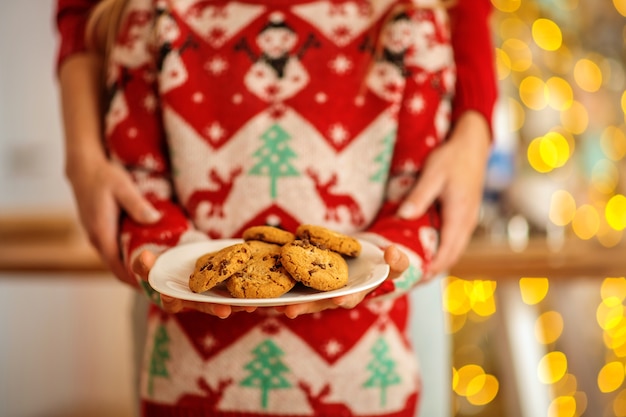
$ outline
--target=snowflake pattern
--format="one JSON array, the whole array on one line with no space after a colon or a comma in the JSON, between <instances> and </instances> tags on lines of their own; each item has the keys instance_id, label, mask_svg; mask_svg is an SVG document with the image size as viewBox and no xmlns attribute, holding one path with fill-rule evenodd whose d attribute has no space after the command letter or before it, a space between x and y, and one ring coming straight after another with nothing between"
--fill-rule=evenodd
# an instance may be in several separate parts
<instances>
[{"instance_id":1,"label":"snowflake pattern","mask_svg":"<svg viewBox=\"0 0 626 417\"><path fill-rule=\"evenodd\" d=\"M335 143L339 145L346 142L348 140L349 136L348 132L343 125L339 124L335 124L330 127L329 138Z\"/></svg>"},{"instance_id":2,"label":"snowflake pattern","mask_svg":"<svg viewBox=\"0 0 626 417\"><path fill-rule=\"evenodd\" d=\"M329 64L330 68L336 73L340 75L344 75L351 70L353 65L351 60L343 54L338 54Z\"/></svg>"},{"instance_id":3,"label":"snowflake pattern","mask_svg":"<svg viewBox=\"0 0 626 417\"><path fill-rule=\"evenodd\" d=\"M209 138L209 139L215 142L217 142L225 136L226 132L224 128L218 123L220 122L213 122L210 126L209 125L205 131L205 133Z\"/></svg>"},{"instance_id":4,"label":"snowflake pattern","mask_svg":"<svg viewBox=\"0 0 626 417\"><path fill-rule=\"evenodd\" d=\"M157 100L154 94L147 94L144 99L143 101L143 105L145 109L149 112L154 112L157 106Z\"/></svg>"},{"instance_id":5,"label":"snowflake pattern","mask_svg":"<svg viewBox=\"0 0 626 417\"><path fill-rule=\"evenodd\" d=\"M422 112L425 108L425 101L422 95L418 94L414 94L408 101L407 106L410 112L414 114L417 114Z\"/></svg>"},{"instance_id":6,"label":"snowflake pattern","mask_svg":"<svg viewBox=\"0 0 626 417\"><path fill-rule=\"evenodd\" d=\"M335 339L330 339L326 344L324 348L325 353L329 357L334 357L339 354L343 351L343 347L340 342Z\"/></svg>"},{"instance_id":7,"label":"snowflake pattern","mask_svg":"<svg viewBox=\"0 0 626 417\"><path fill-rule=\"evenodd\" d=\"M228 68L228 62L220 57L214 57L206 63L205 68L208 72L215 76L218 76L224 73Z\"/></svg>"},{"instance_id":8,"label":"snowflake pattern","mask_svg":"<svg viewBox=\"0 0 626 417\"><path fill-rule=\"evenodd\" d=\"M202 340L202 346L204 350L208 352L214 349L217 344L217 342L213 335L209 333L210 334L206 334Z\"/></svg>"}]
</instances>

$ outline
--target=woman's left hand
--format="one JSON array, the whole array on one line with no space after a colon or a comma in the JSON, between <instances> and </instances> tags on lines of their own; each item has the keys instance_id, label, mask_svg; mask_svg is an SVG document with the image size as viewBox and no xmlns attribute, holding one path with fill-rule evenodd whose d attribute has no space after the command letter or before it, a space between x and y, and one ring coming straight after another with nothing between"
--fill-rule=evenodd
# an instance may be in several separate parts
<instances>
[{"instance_id":1,"label":"woman's left hand","mask_svg":"<svg viewBox=\"0 0 626 417\"><path fill-rule=\"evenodd\" d=\"M417 183L407 196L398 213L401 218L418 218L437 200L441 206L442 226L438 251L428 268L424 278L421 282L425 282L437 275L447 271L458 260L468 243L478 221L482 198L484 177L491 146L489 125L484 117L475 111L468 111L459 118L448 139L439 147L431 152L427 159Z\"/></svg>"},{"instance_id":2,"label":"woman's left hand","mask_svg":"<svg viewBox=\"0 0 626 417\"><path fill-rule=\"evenodd\" d=\"M301 315L314 313L330 309L342 308L349 309L353 308L363 301L364 299L374 288L356 293L328 299L304 303L275 307L275 309L290 318L295 318ZM384 250L384 258L390 268L390 272L387 279L394 279L401 275L409 266L409 260L406 254L400 250L395 246L391 245Z\"/></svg>"}]
</instances>

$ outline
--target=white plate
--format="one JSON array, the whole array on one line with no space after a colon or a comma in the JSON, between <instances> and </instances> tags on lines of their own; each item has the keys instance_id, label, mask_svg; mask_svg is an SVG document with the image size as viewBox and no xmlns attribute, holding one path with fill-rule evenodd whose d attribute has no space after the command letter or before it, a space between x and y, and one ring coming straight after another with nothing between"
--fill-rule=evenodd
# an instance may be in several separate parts
<instances>
[{"instance_id":1,"label":"white plate","mask_svg":"<svg viewBox=\"0 0 626 417\"><path fill-rule=\"evenodd\" d=\"M336 290L324 292L311 289L298 285L288 293L278 298L258 299L241 299L232 297L222 285L203 293L194 293L189 289L188 284L189 275L193 272L197 258L206 253L217 250L229 245L242 242L240 239L222 239L198 242L177 246L166 251L159 256L149 274L149 283L157 292L177 298L192 301L239 306L276 306L308 302L345 295L373 288L383 282L389 273L389 266L385 263L382 250L367 241L360 241L362 248L362 254L357 258L347 260L349 268L349 280L347 286Z\"/></svg>"}]
</instances>

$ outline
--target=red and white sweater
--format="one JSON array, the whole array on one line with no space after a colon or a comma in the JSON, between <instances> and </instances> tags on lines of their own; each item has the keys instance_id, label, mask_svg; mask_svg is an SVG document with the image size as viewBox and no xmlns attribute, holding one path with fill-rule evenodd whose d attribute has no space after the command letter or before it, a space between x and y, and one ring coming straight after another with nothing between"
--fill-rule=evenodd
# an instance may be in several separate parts
<instances>
[{"instance_id":1,"label":"red and white sweater","mask_svg":"<svg viewBox=\"0 0 626 417\"><path fill-rule=\"evenodd\" d=\"M407 337L408 293L420 279L424 267L436 251L439 219L435 206L419 220L407 221L394 216L397 207L414 182L429 152L445 139L450 124L455 86L455 65L446 9L408 5L408 0L240 0L130 0L109 62L108 81L110 99L105 122L106 143L111 159L127 167L139 188L165 216L157 225L144 226L124 217L120 241L128 264L144 248L158 253L175 245L199 239L237 237L250 225L269 224L292 230L300 223L314 223L367 239L383 246L393 241L410 255L411 265L402 277L384 284L356 309L327 311L290 320L270 310L236 314L225 320L198 313L166 314L154 304L150 311L141 387L143 412L147 416L414 416L420 393L419 367ZM80 1L60 1L59 23L71 13ZM475 22L479 34L487 21ZM71 25L81 31L76 14Z\"/></svg>"}]
</instances>

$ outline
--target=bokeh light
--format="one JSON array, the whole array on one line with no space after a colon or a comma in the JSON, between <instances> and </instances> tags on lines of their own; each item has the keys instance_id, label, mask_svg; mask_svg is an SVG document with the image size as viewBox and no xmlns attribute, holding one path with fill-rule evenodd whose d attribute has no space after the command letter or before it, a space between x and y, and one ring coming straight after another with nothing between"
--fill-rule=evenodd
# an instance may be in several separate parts
<instances>
[{"instance_id":1,"label":"bokeh light","mask_svg":"<svg viewBox=\"0 0 626 417\"><path fill-rule=\"evenodd\" d=\"M561 112L560 119L563 126L566 130L573 134L580 134L584 133L588 126L589 122L589 117L587 109L583 104L575 100L571 104L571 106Z\"/></svg>"},{"instance_id":2,"label":"bokeh light","mask_svg":"<svg viewBox=\"0 0 626 417\"><path fill-rule=\"evenodd\" d=\"M525 77L520 84L519 91L522 102L529 108L533 110L540 110L546 107L547 103L548 91L546 85L539 77L533 76Z\"/></svg>"},{"instance_id":3,"label":"bokeh light","mask_svg":"<svg viewBox=\"0 0 626 417\"><path fill-rule=\"evenodd\" d=\"M574 232L577 237L583 240L591 239L598 231L599 227L599 215L595 207L589 204L583 204L577 209L572 222L572 227Z\"/></svg>"},{"instance_id":4,"label":"bokeh light","mask_svg":"<svg viewBox=\"0 0 626 417\"><path fill-rule=\"evenodd\" d=\"M549 282L547 278L521 278L519 281L519 285L522 299L525 304L532 305L537 304L543 300L546 296L548 292L549 288Z\"/></svg>"},{"instance_id":5,"label":"bokeh light","mask_svg":"<svg viewBox=\"0 0 626 417\"><path fill-rule=\"evenodd\" d=\"M549 407L547 415L551 417L575 417L577 408L576 399L572 396L560 396L553 399Z\"/></svg>"},{"instance_id":6,"label":"bokeh light","mask_svg":"<svg viewBox=\"0 0 626 417\"><path fill-rule=\"evenodd\" d=\"M574 78L578 86L585 91L590 92L595 92L599 90L603 83L602 72L597 64L589 59L581 59L575 64L574 71Z\"/></svg>"},{"instance_id":7,"label":"bokeh light","mask_svg":"<svg viewBox=\"0 0 626 417\"><path fill-rule=\"evenodd\" d=\"M549 214L549 218L552 223L558 226L566 226L573 220L576 212L576 203L574 197L567 190L557 190L552 194Z\"/></svg>"},{"instance_id":8,"label":"bokeh light","mask_svg":"<svg viewBox=\"0 0 626 417\"><path fill-rule=\"evenodd\" d=\"M548 105L555 110L565 110L572 106L574 96L573 91L569 83L563 78L554 76L549 78L546 82L546 86L548 93Z\"/></svg>"},{"instance_id":9,"label":"bokeh light","mask_svg":"<svg viewBox=\"0 0 626 417\"><path fill-rule=\"evenodd\" d=\"M608 223L613 229L618 230L622 230L626 229L626 196L618 194L610 198L606 205L605 212L606 219Z\"/></svg>"},{"instance_id":10,"label":"bokeh light","mask_svg":"<svg viewBox=\"0 0 626 417\"><path fill-rule=\"evenodd\" d=\"M565 375L568 368L567 356L562 352L558 351L554 351L552 352L548 352L540 361L538 367L538 376L540 381L545 384L553 384L561 379Z\"/></svg>"},{"instance_id":11,"label":"bokeh light","mask_svg":"<svg viewBox=\"0 0 626 417\"><path fill-rule=\"evenodd\" d=\"M534 21L532 25L532 33L535 43L541 48L548 51L554 51L560 48L562 41L562 34L558 25L550 19L541 18Z\"/></svg>"},{"instance_id":12,"label":"bokeh light","mask_svg":"<svg viewBox=\"0 0 626 417\"><path fill-rule=\"evenodd\" d=\"M621 129L615 126L606 127L601 136L601 148L606 157L614 161L619 161L626 156L626 133Z\"/></svg>"},{"instance_id":13,"label":"bokeh light","mask_svg":"<svg viewBox=\"0 0 626 417\"><path fill-rule=\"evenodd\" d=\"M604 365L598 374L597 380L598 388L604 393L615 391L620 388L624 381L625 373L624 365L618 361L613 361Z\"/></svg>"},{"instance_id":14,"label":"bokeh light","mask_svg":"<svg viewBox=\"0 0 626 417\"><path fill-rule=\"evenodd\" d=\"M553 343L560 337L563 331L564 324L563 319L560 313L556 311L547 311L540 315L535 324L535 336L538 342L545 345Z\"/></svg>"}]
</instances>

